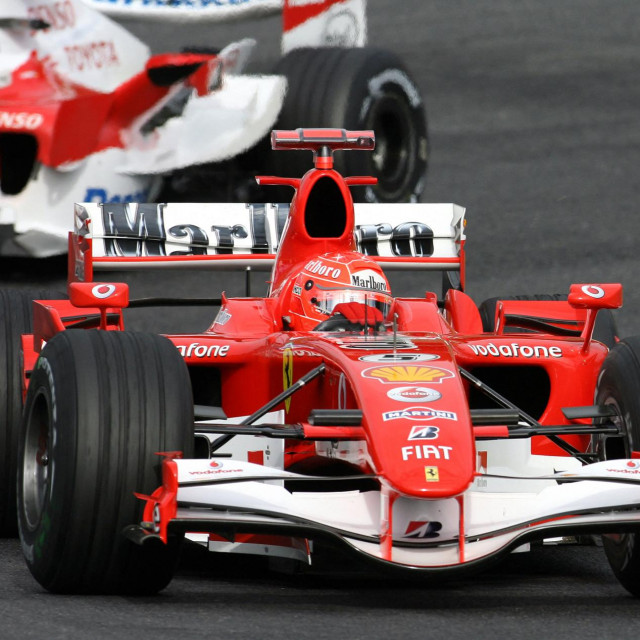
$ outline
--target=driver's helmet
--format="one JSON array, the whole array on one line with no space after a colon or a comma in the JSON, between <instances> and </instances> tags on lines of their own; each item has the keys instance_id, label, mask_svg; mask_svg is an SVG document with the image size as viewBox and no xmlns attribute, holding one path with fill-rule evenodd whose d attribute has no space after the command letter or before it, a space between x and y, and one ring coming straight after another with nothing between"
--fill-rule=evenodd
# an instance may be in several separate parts
<instances>
[{"instance_id":1,"label":"driver's helmet","mask_svg":"<svg viewBox=\"0 0 640 640\"><path fill-rule=\"evenodd\" d=\"M292 328L296 330L313 330L317 325L330 317L336 305L341 303L356 302L363 303L380 310L385 320L393 303L388 281L379 265L373 260L355 252L341 252L324 254L308 262L297 277L292 290L290 316Z\"/></svg>"}]
</instances>

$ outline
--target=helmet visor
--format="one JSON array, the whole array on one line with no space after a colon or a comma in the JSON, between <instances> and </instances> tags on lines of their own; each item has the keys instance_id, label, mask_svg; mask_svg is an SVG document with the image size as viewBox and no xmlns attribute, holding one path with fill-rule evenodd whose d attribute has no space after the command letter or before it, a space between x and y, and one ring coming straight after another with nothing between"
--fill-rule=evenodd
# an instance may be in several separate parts
<instances>
[{"instance_id":1,"label":"helmet visor","mask_svg":"<svg viewBox=\"0 0 640 640\"><path fill-rule=\"evenodd\" d=\"M377 309L382 313L383 318L387 319L391 306L392 298L387 294L381 292L371 291L367 291L360 289L336 289L334 290L321 290L313 300L316 307L324 314L331 315L336 305L343 303L356 302L364 304Z\"/></svg>"}]
</instances>

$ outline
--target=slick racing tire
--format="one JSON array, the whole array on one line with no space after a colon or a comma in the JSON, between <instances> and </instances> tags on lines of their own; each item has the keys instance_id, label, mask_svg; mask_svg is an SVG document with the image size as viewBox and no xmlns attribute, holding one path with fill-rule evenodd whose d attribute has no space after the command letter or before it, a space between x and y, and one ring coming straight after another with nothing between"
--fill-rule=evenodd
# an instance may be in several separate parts
<instances>
[{"instance_id":1,"label":"slick racing tire","mask_svg":"<svg viewBox=\"0 0 640 640\"><path fill-rule=\"evenodd\" d=\"M22 360L21 335L32 333L33 299L59 299L65 296L59 293L41 290L9 290L0 290L0 454L1 458L0 477L0 536L17 536L16 493L16 481L18 442L23 403L22 386Z\"/></svg>"},{"instance_id":2,"label":"slick racing tire","mask_svg":"<svg viewBox=\"0 0 640 640\"><path fill-rule=\"evenodd\" d=\"M509 301L560 301L567 300L566 294L532 294L530 295L523 295L495 297L486 300L480 305L479 309L484 331L489 332L495 331L495 320L496 308L498 301L502 300ZM594 329L593 338L604 344L611 349L618 341L618 332L615 317L611 310L605 309L598 312ZM508 326L504 329L505 333L520 332L526 332L526 330L516 327Z\"/></svg>"},{"instance_id":3,"label":"slick racing tire","mask_svg":"<svg viewBox=\"0 0 640 640\"><path fill-rule=\"evenodd\" d=\"M622 438L614 437L599 440L595 448L601 459L630 458L632 451L640 451L640 335L621 340L608 354L602 366L597 386L595 403L615 406L618 416L614 420L626 435ZM603 546L611 568L623 587L636 597L640 597L640 530L636 533L614 534L603 536Z\"/></svg>"},{"instance_id":4,"label":"slick racing tire","mask_svg":"<svg viewBox=\"0 0 640 640\"><path fill-rule=\"evenodd\" d=\"M369 48L301 48L291 52L279 61L275 73L286 76L288 85L285 101L275 128L280 129L313 128L342 128L352 130L374 130L376 138L376 151L338 151L334 157L334 168L346 176L372 175L378 178L378 185L351 189L355 200L373 202L398 202L417 201L424 188L429 150L425 109L418 88L397 56L388 51ZM270 153L270 170L277 175L299 177L311 167L311 154L307 151L280 151ZM284 195L284 201L288 201L292 194L288 190Z\"/></svg>"},{"instance_id":5,"label":"slick racing tire","mask_svg":"<svg viewBox=\"0 0 640 640\"><path fill-rule=\"evenodd\" d=\"M45 589L58 593L106 593L140 595L157 593L170 582L177 563L181 540L174 538L166 545L154 538L139 546L122 535L124 527L141 523L144 502L133 495L134 491L150 495L160 484L161 457L156 452L182 451L186 457L193 457L193 405L187 368L175 347L166 338L146 333L89 330L68 330L55 336L44 348L32 374L23 417L18 480L18 520L22 547L30 572Z\"/></svg>"}]
</instances>

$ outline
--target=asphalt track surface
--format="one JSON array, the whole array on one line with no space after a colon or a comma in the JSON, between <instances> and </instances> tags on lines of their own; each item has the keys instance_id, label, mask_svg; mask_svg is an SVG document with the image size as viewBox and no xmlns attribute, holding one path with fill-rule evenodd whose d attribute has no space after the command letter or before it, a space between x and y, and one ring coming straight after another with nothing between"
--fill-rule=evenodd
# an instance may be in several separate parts
<instances>
[{"instance_id":1,"label":"asphalt track surface","mask_svg":"<svg viewBox=\"0 0 640 640\"><path fill-rule=\"evenodd\" d=\"M638 269L640 133L640 48L637 41L640 7L636 0L491 0L410 0L400 3L369 0L369 40L399 53L406 61L428 102L431 154L425 202L453 201L468 208L468 291L477 302L495 295L567 292L572 282L623 282L626 302L617 317L621 336L640 333ZM418 584L340 569L321 567L309 575L293 577L265 572L260 564L221 565L211 570L211 560L189 556L169 588L155 599L49 596L33 581L23 563L17 540L0 541L0 638L131 638L140 636L206 638L363 638L629 638L637 636L640 608L617 583L597 546L538 548L531 553L511 556L504 564L475 578L443 584ZM238 27L154 28L132 25L161 51L187 44L222 45L239 36L256 36L263 48L259 61L266 69L278 56L278 24L270 19ZM182 273L174 277L134 278L133 295L160 293L243 295L243 279ZM23 262L0 263L1 286L64 286L64 268L56 261L35 269ZM211 314L202 310L187 317L145 314L130 318L136 328L191 331L204 328ZM424 284L415 276L394 285L396 294L418 293Z\"/></svg>"}]
</instances>

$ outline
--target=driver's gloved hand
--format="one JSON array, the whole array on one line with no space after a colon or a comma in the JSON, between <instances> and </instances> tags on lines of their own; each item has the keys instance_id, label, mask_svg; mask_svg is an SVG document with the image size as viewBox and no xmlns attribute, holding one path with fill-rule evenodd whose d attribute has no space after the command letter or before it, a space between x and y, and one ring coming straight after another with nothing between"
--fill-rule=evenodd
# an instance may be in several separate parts
<instances>
[{"instance_id":1,"label":"driver's gloved hand","mask_svg":"<svg viewBox=\"0 0 640 640\"><path fill-rule=\"evenodd\" d=\"M385 320L380 310L374 307L358 302L349 302L347 303L341 303L335 306L333 310L333 315L338 313L343 315L349 322L356 324L366 325L374 327Z\"/></svg>"}]
</instances>

